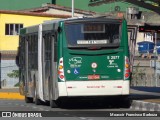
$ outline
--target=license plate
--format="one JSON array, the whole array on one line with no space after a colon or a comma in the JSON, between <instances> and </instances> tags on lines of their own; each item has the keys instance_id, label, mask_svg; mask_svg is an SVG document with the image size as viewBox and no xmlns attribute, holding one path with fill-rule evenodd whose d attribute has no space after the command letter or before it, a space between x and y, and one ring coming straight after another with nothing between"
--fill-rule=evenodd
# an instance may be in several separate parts
<instances>
[{"instance_id":1,"label":"license plate","mask_svg":"<svg viewBox=\"0 0 160 120\"><path fill-rule=\"evenodd\" d=\"M100 79L100 75L88 75L88 79Z\"/></svg>"}]
</instances>

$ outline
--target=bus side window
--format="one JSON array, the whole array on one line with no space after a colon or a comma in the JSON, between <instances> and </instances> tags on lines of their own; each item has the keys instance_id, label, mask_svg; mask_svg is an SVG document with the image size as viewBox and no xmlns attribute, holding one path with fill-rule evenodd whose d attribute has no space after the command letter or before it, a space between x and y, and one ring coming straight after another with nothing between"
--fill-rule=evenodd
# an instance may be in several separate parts
<instances>
[{"instance_id":1,"label":"bus side window","mask_svg":"<svg viewBox=\"0 0 160 120\"><path fill-rule=\"evenodd\" d=\"M38 69L38 34L36 34L35 37L35 69L39 70Z\"/></svg>"},{"instance_id":2,"label":"bus side window","mask_svg":"<svg viewBox=\"0 0 160 120\"><path fill-rule=\"evenodd\" d=\"M50 59L51 53L51 40L50 33L46 33L44 36L44 45L45 49L44 47L45 51L45 61L51 60Z\"/></svg>"}]
</instances>

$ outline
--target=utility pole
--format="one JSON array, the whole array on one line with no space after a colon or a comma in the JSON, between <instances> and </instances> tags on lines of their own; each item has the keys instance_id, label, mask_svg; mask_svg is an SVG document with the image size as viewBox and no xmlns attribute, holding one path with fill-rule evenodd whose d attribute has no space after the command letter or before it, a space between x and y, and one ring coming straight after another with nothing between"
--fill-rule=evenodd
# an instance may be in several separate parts
<instances>
[{"instance_id":1,"label":"utility pole","mask_svg":"<svg viewBox=\"0 0 160 120\"><path fill-rule=\"evenodd\" d=\"M72 17L74 17L74 0L72 0Z\"/></svg>"}]
</instances>

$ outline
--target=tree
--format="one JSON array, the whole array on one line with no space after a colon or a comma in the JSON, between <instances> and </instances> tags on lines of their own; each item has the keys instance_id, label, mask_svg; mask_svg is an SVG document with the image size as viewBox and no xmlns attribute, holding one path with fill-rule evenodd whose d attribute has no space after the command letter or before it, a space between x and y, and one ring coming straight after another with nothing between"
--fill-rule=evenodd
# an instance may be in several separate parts
<instances>
[{"instance_id":1,"label":"tree","mask_svg":"<svg viewBox=\"0 0 160 120\"><path fill-rule=\"evenodd\" d=\"M7 74L8 77L13 78L19 78L19 70L12 70L12 72ZM15 83L15 87L19 86L19 81L16 85Z\"/></svg>"},{"instance_id":2,"label":"tree","mask_svg":"<svg viewBox=\"0 0 160 120\"><path fill-rule=\"evenodd\" d=\"M19 76L19 70L12 70L12 72L7 74L8 77L13 78L18 78Z\"/></svg>"}]
</instances>

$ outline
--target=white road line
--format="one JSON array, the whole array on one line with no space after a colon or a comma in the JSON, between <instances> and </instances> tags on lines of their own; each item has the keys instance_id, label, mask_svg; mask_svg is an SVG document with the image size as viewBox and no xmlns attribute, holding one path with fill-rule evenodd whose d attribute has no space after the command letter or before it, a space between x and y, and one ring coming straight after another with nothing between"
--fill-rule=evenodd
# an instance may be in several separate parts
<instances>
[{"instance_id":1,"label":"white road line","mask_svg":"<svg viewBox=\"0 0 160 120\"><path fill-rule=\"evenodd\" d=\"M82 117L78 117L83 120L88 119L86 118Z\"/></svg>"}]
</instances>

